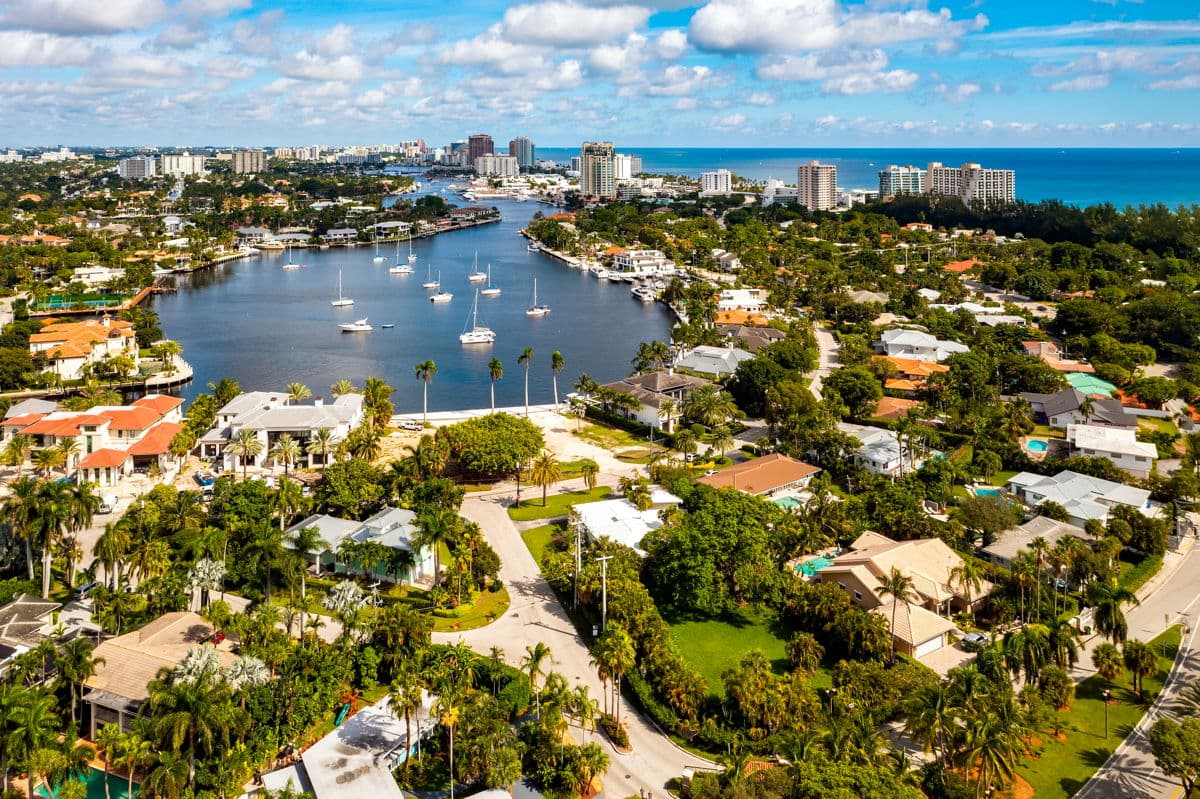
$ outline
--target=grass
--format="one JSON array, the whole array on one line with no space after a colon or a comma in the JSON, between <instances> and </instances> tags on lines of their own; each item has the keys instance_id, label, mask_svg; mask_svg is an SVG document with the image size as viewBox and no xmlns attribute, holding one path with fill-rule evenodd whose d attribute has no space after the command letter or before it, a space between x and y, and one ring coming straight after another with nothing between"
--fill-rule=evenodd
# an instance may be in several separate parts
<instances>
[{"instance_id":1,"label":"grass","mask_svg":"<svg viewBox=\"0 0 1200 799\"><path fill-rule=\"evenodd\" d=\"M1171 419L1167 418L1143 417L1138 417L1138 428L1147 432L1159 432L1174 436L1179 434L1179 429Z\"/></svg>"},{"instance_id":2,"label":"grass","mask_svg":"<svg viewBox=\"0 0 1200 799\"><path fill-rule=\"evenodd\" d=\"M712 693L719 697L724 695L722 672L736 666L748 651L755 649L762 651L777 673L783 673L791 668L785 652L785 644L790 636L780 623L776 614L770 611L743 610L718 618L683 616L667 619L671 629L672 640L679 653L705 677Z\"/></svg>"},{"instance_id":3,"label":"grass","mask_svg":"<svg viewBox=\"0 0 1200 799\"><path fill-rule=\"evenodd\" d=\"M476 601L470 605L463 605L453 611L439 611L434 613L434 632L450 632L471 630L486 626L504 613L510 605L510 598L506 588L502 586L499 591L483 590L476 595ZM451 614L453 615L438 615L439 613Z\"/></svg>"},{"instance_id":4,"label":"grass","mask_svg":"<svg viewBox=\"0 0 1200 799\"><path fill-rule=\"evenodd\" d=\"M1119 571L1118 580L1121 587L1135 592L1143 586L1161 570L1163 559L1161 555L1152 555L1146 557L1140 564L1134 564L1121 560L1119 564Z\"/></svg>"},{"instance_id":5,"label":"grass","mask_svg":"<svg viewBox=\"0 0 1200 799\"><path fill-rule=\"evenodd\" d=\"M1158 694L1170 669L1181 639L1181 629L1176 625L1151 642L1158 657L1158 673L1145 679L1146 705L1130 690L1130 677L1125 671L1113 686L1111 703L1108 709L1110 737L1105 739L1105 712L1102 694L1105 684L1099 676L1090 677L1077 686L1076 698L1069 711L1060 714L1062 727L1067 739L1060 741L1047 737L1035 751L1037 756L1021 761L1017 771L1033 788L1036 799L1066 799L1076 793L1107 759L1143 716L1150 701ZM1165 645L1167 658L1161 656Z\"/></svg>"},{"instance_id":6,"label":"grass","mask_svg":"<svg viewBox=\"0 0 1200 799\"><path fill-rule=\"evenodd\" d=\"M575 435L584 440L611 451L624 448L639 447L643 449L646 445L646 441L624 430L605 426L590 422L584 422L571 432Z\"/></svg>"},{"instance_id":7,"label":"grass","mask_svg":"<svg viewBox=\"0 0 1200 799\"><path fill-rule=\"evenodd\" d=\"M529 488L529 493L535 495L535 498L524 500L517 506L508 508L509 517L515 521L528 521L553 518L565 516L573 505L605 499L611 492L611 487L599 486L590 490L582 490L547 496L546 504L542 505L541 490L535 486Z\"/></svg>"},{"instance_id":8,"label":"grass","mask_svg":"<svg viewBox=\"0 0 1200 799\"><path fill-rule=\"evenodd\" d=\"M535 527L525 531L521 535L523 540L539 567L543 566L547 554L550 550L554 538L565 530L565 525L561 523L554 523Z\"/></svg>"},{"instance_id":9,"label":"grass","mask_svg":"<svg viewBox=\"0 0 1200 799\"><path fill-rule=\"evenodd\" d=\"M1060 429L1053 428L1047 425L1041 424L1036 424L1030 434L1030 435L1043 438L1065 439L1065 431Z\"/></svg>"}]
</instances>

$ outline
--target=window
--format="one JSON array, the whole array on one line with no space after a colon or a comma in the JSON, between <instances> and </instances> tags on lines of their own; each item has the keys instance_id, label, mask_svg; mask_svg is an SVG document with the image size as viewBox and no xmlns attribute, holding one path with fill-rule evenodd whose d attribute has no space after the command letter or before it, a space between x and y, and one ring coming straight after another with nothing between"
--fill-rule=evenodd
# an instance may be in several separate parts
<instances>
[{"instance_id":1,"label":"window","mask_svg":"<svg viewBox=\"0 0 1200 799\"><path fill-rule=\"evenodd\" d=\"M861 603L863 598L862 593L856 590L853 593L854 600Z\"/></svg>"},{"instance_id":2,"label":"window","mask_svg":"<svg viewBox=\"0 0 1200 799\"><path fill-rule=\"evenodd\" d=\"M837 584L840 589L844 591L847 590L846 586L844 583L838 582Z\"/></svg>"}]
</instances>

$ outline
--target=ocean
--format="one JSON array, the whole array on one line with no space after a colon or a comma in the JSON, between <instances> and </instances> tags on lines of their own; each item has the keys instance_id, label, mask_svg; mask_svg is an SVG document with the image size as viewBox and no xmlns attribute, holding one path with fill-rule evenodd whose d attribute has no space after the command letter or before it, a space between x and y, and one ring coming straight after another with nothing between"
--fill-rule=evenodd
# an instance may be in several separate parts
<instances>
[{"instance_id":1,"label":"ocean","mask_svg":"<svg viewBox=\"0 0 1200 799\"><path fill-rule=\"evenodd\" d=\"M838 183L845 188L877 188L877 172L891 164L924 166L935 160L951 166L974 161L986 167L1014 169L1017 198L1033 202L1054 198L1077 207L1106 202L1121 208L1132 205L1163 203L1170 207L1200 203L1200 148L1070 148L919 148L655 148L623 147L618 143L617 151L641 156L645 172L696 177L703 171L724 168L749 179L762 180L773 177L795 184L797 165L814 159L838 166ZM578 148L538 147L536 157L565 162L578 153Z\"/></svg>"}]
</instances>

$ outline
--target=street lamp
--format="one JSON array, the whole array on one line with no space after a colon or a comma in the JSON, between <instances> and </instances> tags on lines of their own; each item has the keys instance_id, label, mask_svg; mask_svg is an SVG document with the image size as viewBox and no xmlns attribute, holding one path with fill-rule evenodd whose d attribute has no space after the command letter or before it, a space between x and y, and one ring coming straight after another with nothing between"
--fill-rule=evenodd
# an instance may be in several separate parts
<instances>
[{"instance_id":1,"label":"street lamp","mask_svg":"<svg viewBox=\"0 0 1200 799\"><path fill-rule=\"evenodd\" d=\"M834 698L837 692L837 688L832 688L827 689L827 694L829 699L830 715L832 718L834 711Z\"/></svg>"},{"instance_id":2,"label":"street lamp","mask_svg":"<svg viewBox=\"0 0 1200 799\"><path fill-rule=\"evenodd\" d=\"M1101 692L1104 700L1105 722L1105 739L1109 739L1109 700L1111 693L1110 689L1106 688Z\"/></svg>"},{"instance_id":3,"label":"street lamp","mask_svg":"<svg viewBox=\"0 0 1200 799\"><path fill-rule=\"evenodd\" d=\"M613 556L609 555L595 558L602 564L602 616L601 633L606 633L607 605L607 563Z\"/></svg>"}]
</instances>

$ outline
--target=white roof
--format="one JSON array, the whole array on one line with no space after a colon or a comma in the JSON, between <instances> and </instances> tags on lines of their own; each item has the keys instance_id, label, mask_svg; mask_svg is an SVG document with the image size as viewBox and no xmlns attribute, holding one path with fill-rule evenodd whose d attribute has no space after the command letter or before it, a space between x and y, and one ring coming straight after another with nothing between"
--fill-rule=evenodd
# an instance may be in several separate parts
<instances>
[{"instance_id":1,"label":"white roof","mask_svg":"<svg viewBox=\"0 0 1200 799\"><path fill-rule=\"evenodd\" d=\"M751 352L735 347L719 347L703 345L694 348L676 360L676 366L699 373L712 375L733 373L741 362L751 360L755 357Z\"/></svg>"},{"instance_id":2,"label":"white roof","mask_svg":"<svg viewBox=\"0 0 1200 799\"><path fill-rule=\"evenodd\" d=\"M640 555L646 554L639 546L646 535L662 526L658 510L654 509L640 511L629 500L622 498L576 505L573 509L583 530L592 538L606 538L633 549Z\"/></svg>"},{"instance_id":3,"label":"white roof","mask_svg":"<svg viewBox=\"0 0 1200 799\"><path fill-rule=\"evenodd\" d=\"M1120 455L1126 455L1147 458L1153 460L1157 458L1157 449L1155 445L1147 442L1141 442L1136 439L1136 431L1132 429L1105 427L1082 424L1072 424L1067 427L1067 438L1076 448Z\"/></svg>"},{"instance_id":4,"label":"white roof","mask_svg":"<svg viewBox=\"0 0 1200 799\"><path fill-rule=\"evenodd\" d=\"M1148 505L1151 491L1067 470L1051 477L1024 472L1016 474L1008 481L1008 485L1027 490L1064 506L1078 518L1105 518L1107 514L1105 506L1098 503L1117 504L1143 509Z\"/></svg>"}]
</instances>

